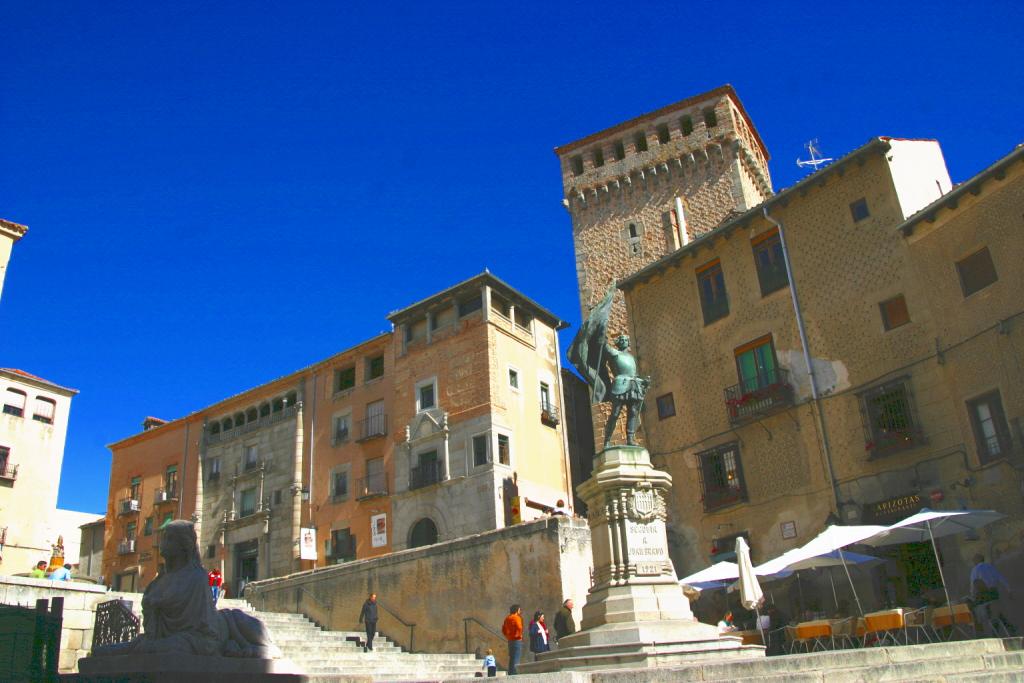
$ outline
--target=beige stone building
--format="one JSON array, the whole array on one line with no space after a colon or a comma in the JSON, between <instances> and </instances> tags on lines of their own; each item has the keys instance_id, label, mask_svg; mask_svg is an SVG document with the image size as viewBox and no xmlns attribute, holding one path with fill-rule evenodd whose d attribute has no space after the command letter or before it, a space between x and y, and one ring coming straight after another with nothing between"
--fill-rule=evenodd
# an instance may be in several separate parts
<instances>
[{"instance_id":1,"label":"beige stone building","mask_svg":"<svg viewBox=\"0 0 1024 683\"><path fill-rule=\"evenodd\" d=\"M581 310L585 316L614 280L620 280L686 245L733 214L757 205L772 193L767 150L732 86L725 85L622 123L554 149L560 161L565 207L571 214ZM617 334L627 329L624 307L617 301L610 316L609 329ZM600 406L594 412L596 435L601 439L606 411Z\"/></svg>"},{"instance_id":2,"label":"beige stone building","mask_svg":"<svg viewBox=\"0 0 1024 683\"><path fill-rule=\"evenodd\" d=\"M4 282L14 243L20 240L27 231L27 227L4 219L0 219L0 296L2 296Z\"/></svg>"},{"instance_id":3,"label":"beige stone building","mask_svg":"<svg viewBox=\"0 0 1024 683\"><path fill-rule=\"evenodd\" d=\"M944 569L953 594L965 594L973 552L999 555L1018 545L1022 526L1020 417L1024 410L1020 332L1021 246L1019 222L1024 184L1020 149L953 191L937 142L876 138L855 151L637 272L622 283L642 372L653 377L643 418L651 455L674 476L670 539L677 570L682 576L728 556L737 535L748 536L757 562L808 541L830 521L886 523L921 509L994 508L1009 516L977 536L940 540ZM910 544L878 551L890 560L874 574L870 600L902 601L937 588L938 573L929 547Z\"/></svg>"},{"instance_id":4,"label":"beige stone building","mask_svg":"<svg viewBox=\"0 0 1024 683\"><path fill-rule=\"evenodd\" d=\"M195 518L205 563L221 567L232 596L247 582L462 537L539 517L562 500L571 501L569 465L561 420L562 396L557 330L565 323L494 276L486 272L388 316L394 329L296 372L170 422L148 418L142 432L111 445L113 455L103 572L119 590L141 589L155 576L159 561L156 549L160 526L170 518Z\"/></svg>"},{"instance_id":5,"label":"beige stone building","mask_svg":"<svg viewBox=\"0 0 1024 683\"><path fill-rule=\"evenodd\" d=\"M77 521L56 508L71 401L78 392L20 370L0 367L0 395L2 402L0 417L0 536L3 546L3 573L10 574L28 572L38 560L49 560L53 544L64 534L65 545L72 544L67 555L70 561L77 562L78 527L84 520Z\"/></svg>"}]
</instances>

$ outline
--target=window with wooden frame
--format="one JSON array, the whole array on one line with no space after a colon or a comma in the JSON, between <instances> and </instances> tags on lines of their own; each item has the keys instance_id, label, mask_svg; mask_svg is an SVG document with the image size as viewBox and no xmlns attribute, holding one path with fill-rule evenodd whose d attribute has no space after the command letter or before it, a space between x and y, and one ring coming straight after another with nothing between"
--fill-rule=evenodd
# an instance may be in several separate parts
<instances>
[{"instance_id":1,"label":"window with wooden frame","mask_svg":"<svg viewBox=\"0 0 1024 683\"><path fill-rule=\"evenodd\" d=\"M737 374L742 392L748 393L774 385L780 382L780 374L774 348L772 335L768 334L741 346L734 350Z\"/></svg>"},{"instance_id":2,"label":"window with wooden frame","mask_svg":"<svg viewBox=\"0 0 1024 683\"><path fill-rule=\"evenodd\" d=\"M704 324L707 325L730 314L723 270L718 258L697 269L696 274L698 288L703 316Z\"/></svg>"},{"instance_id":3,"label":"window with wooden frame","mask_svg":"<svg viewBox=\"0 0 1024 683\"><path fill-rule=\"evenodd\" d=\"M789 282L780 235L776 228L755 238L751 242L762 297L773 292L788 286Z\"/></svg>"},{"instance_id":4,"label":"window with wooden frame","mask_svg":"<svg viewBox=\"0 0 1024 683\"><path fill-rule=\"evenodd\" d=\"M989 251L986 247L955 263L960 280L963 296L967 297L996 282L998 277Z\"/></svg>"},{"instance_id":5,"label":"window with wooden frame","mask_svg":"<svg viewBox=\"0 0 1024 683\"><path fill-rule=\"evenodd\" d=\"M984 464L1005 457L1009 454L1011 446L1010 434L1004 413L999 390L994 390L967 402L967 406L975 438L979 460Z\"/></svg>"},{"instance_id":6,"label":"window with wooden frame","mask_svg":"<svg viewBox=\"0 0 1024 683\"><path fill-rule=\"evenodd\" d=\"M710 511L748 500L744 481L738 442L734 442L697 453L698 466L704 510Z\"/></svg>"},{"instance_id":7,"label":"window with wooden frame","mask_svg":"<svg viewBox=\"0 0 1024 683\"><path fill-rule=\"evenodd\" d=\"M909 314L904 297L902 294L879 303L880 312L884 327L886 331L894 329L910 322Z\"/></svg>"},{"instance_id":8,"label":"window with wooden frame","mask_svg":"<svg viewBox=\"0 0 1024 683\"><path fill-rule=\"evenodd\" d=\"M909 385L909 377L903 377L871 388L860 394L862 411L864 416L867 442L865 448L871 458L880 457L919 446L924 441L922 432L917 422L915 409Z\"/></svg>"}]
</instances>

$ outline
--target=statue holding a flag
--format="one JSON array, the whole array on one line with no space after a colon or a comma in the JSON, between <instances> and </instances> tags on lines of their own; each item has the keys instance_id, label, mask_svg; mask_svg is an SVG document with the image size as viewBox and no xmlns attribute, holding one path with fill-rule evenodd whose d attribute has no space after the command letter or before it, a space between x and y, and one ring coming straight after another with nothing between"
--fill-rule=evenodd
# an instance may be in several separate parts
<instances>
[{"instance_id":1,"label":"statue holding a flag","mask_svg":"<svg viewBox=\"0 0 1024 683\"><path fill-rule=\"evenodd\" d=\"M604 446L608 449L619 417L624 406L627 413L627 445L637 445L635 437L641 410L650 379L638 376L636 360L629 352L629 336L623 335L617 336L614 346L608 344L607 335L608 320L616 288L613 281L603 299L593 308L568 349L568 358L591 386L592 404L611 402L611 413L605 425Z\"/></svg>"}]
</instances>

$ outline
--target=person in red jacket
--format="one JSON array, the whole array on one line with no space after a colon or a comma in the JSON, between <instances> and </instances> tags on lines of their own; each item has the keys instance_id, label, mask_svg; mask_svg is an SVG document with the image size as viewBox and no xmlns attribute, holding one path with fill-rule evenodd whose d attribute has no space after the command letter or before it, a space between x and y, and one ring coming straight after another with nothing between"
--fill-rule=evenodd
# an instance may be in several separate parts
<instances>
[{"instance_id":1,"label":"person in red jacket","mask_svg":"<svg viewBox=\"0 0 1024 683\"><path fill-rule=\"evenodd\" d=\"M212 596L214 604L217 603L223 583L223 578L219 568L215 568L208 573L209 584L211 588Z\"/></svg>"},{"instance_id":2,"label":"person in red jacket","mask_svg":"<svg viewBox=\"0 0 1024 683\"><path fill-rule=\"evenodd\" d=\"M509 664L508 665L508 675L515 675L521 655L523 632L523 624L520 605L514 603L510 608L509 614L505 619L502 626L502 632L508 643Z\"/></svg>"}]
</instances>

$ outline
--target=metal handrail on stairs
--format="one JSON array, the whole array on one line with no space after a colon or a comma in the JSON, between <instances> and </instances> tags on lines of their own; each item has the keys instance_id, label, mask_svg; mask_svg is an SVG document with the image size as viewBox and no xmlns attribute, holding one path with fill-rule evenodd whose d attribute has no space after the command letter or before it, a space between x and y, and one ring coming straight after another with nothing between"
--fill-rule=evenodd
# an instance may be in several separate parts
<instances>
[{"instance_id":1,"label":"metal handrail on stairs","mask_svg":"<svg viewBox=\"0 0 1024 683\"><path fill-rule=\"evenodd\" d=\"M382 608L401 624L410 629L409 645L408 650L411 654L415 652L414 645L415 628L416 624L407 622L393 610L378 598L377 601L377 605Z\"/></svg>"},{"instance_id":2,"label":"metal handrail on stairs","mask_svg":"<svg viewBox=\"0 0 1024 683\"><path fill-rule=\"evenodd\" d=\"M473 622L488 632L500 639L504 641L504 636L503 634L488 626L475 617L471 616L463 617L465 646L465 652L470 653L469 622Z\"/></svg>"},{"instance_id":3,"label":"metal handrail on stairs","mask_svg":"<svg viewBox=\"0 0 1024 683\"><path fill-rule=\"evenodd\" d=\"M322 624L328 628L332 625L333 603L328 604L320 600L311 592L300 586L296 588L296 611L301 614L305 612L301 609L301 604L303 596L308 596L315 603L325 610L328 618ZM309 617L308 613L306 616Z\"/></svg>"}]
</instances>

